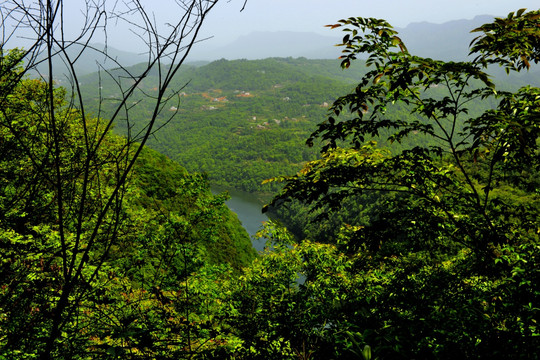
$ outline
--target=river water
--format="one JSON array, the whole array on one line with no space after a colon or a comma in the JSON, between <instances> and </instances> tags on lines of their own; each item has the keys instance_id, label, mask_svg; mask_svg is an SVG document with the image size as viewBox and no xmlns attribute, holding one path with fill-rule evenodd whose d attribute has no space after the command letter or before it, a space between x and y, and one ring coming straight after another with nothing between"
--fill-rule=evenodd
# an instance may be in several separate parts
<instances>
[{"instance_id":1,"label":"river water","mask_svg":"<svg viewBox=\"0 0 540 360\"><path fill-rule=\"evenodd\" d=\"M254 238L257 231L261 230L263 222L270 220L261 210L264 204L252 194L245 192L231 190L227 190L231 197L226 203L231 210L236 213L243 226L251 237L253 246L258 251L263 251L265 244L265 240ZM224 191L220 189L211 189L214 193Z\"/></svg>"},{"instance_id":2,"label":"river water","mask_svg":"<svg viewBox=\"0 0 540 360\"><path fill-rule=\"evenodd\" d=\"M243 226L251 237L253 246L257 251L262 252L265 246L265 240L254 237L255 233L261 229L262 223L269 220L267 216L261 212L262 207L264 204L252 194L233 190L227 190L231 196L226 203L231 210L236 213ZM296 281L299 284L304 284L305 280L305 276L302 274L298 274ZM223 191L224 190L219 191L215 189L211 189L214 193Z\"/></svg>"}]
</instances>

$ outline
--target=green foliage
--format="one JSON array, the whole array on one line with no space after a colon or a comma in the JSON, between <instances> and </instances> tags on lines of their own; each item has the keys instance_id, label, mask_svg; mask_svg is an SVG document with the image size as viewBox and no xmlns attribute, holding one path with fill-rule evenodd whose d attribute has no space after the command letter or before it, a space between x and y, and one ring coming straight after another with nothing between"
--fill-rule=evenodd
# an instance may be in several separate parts
<instances>
[{"instance_id":1,"label":"green foliage","mask_svg":"<svg viewBox=\"0 0 540 360\"><path fill-rule=\"evenodd\" d=\"M65 90L38 80L20 79L16 62L9 62L19 54L13 51L1 62L15 68L2 68L4 79L13 79L13 86L2 88L0 120L0 247L0 358L37 358L45 353L54 358L176 358L189 356L215 346L209 343L217 338L209 306L217 296L215 283L220 275L237 272L255 257L249 238L236 218L224 204L226 195L212 195L205 175L187 173L183 168L151 150L142 149L138 161L130 171L128 166L137 147L131 140L111 134L105 127L102 119L87 119L64 102ZM206 274L205 283L193 273Z\"/></svg>"},{"instance_id":2,"label":"green foliage","mask_svg":"<svg viewBox=\"0 0 540 360\"><path fill-rule=\"evenodd\" d=\"M167 123L167 131L156 132L155 138L148 140L150 146L185 166L189 171L206 172L211 183L220 187L271 193L279 186L261 186L262 181L279 173L287 173L299 170L303 162L316 158L316 151L302 146L312 127L325 113L329 104L341 93L349 90L352 76L337 69L335 60L280 59L276 58L255 61L239 60L232 61L220 60L197 68L188 66L175 77L171 86L182 90L181 95L170 100L158 118L160 126ZM124 135L139 130L150 115L150 110L145 110L150 102L150 97L155 93L156 73L151 75L141 83L142 88L147 97L141 97L138 105L141 109L129 123L119 122L114 130ZM88 105L90 110L97 113L98 94L95 89L100 89L105 100L103 109L108 111L120 93L113 91L113 84L106 81L100 83L96 74L82 78L83 92L96 100Z\"/></svg>"},{"instance_id":3,"label":"green foliage","mask_svg":"<svg viewBox=\"0 0 540 360\"><path fill-rule=\"evenodd\" d=\"M344 27L342 67L347 68L363 53L369 54L366 64L370 68L353 92L336 99L327 118L308 139L308 146L322 140L321 158L308 162L297 175L272 179L286 183L283 190L270 205L281 207L292 201L291 208L300 211L289 219L300 239L306 238L335 246L335 256L348 256L350 263L343 275L356 291L339 290L343 304L337 312L341 327L329 336L347 333L342 349L335 349L342 356L354 352L358 357L364 345L369 345L379 358L435 358L439 359L492 357L532 358L540 344L537 327L539 291L529 285L538 282L539 228L540 199L536 180L540 166L540 97L538 88L525 86L515 91L499 91L485 70L489 64L500 64L508 69L520 70L537 61L538 45L538 11L528 12L521 11L475 30L485 32L473 42L472 51L479 56L468 62L446 62L418 57L410 54L394 29L384 19L348 18L331 27ZM397 104L415 116L393 117L390 109ZM308 277L298 293L306 291L312 280ZM470 107L479 100L486 105L483 109ZM324 294L324 285L319 285L318 291ZM386 147L399 142L399 147Z\"/></svg>"},{"instance_id":4,"label":"green foliage","mask_svg":"<svg viewBox=\"0 0 540 360\"><path fill-rule=\"evenodd\" d=\"M540 15L536 11L526 12L526 9L520 9L515 13L511 13L505 18L498 18L492 23L486 24L472 31L475 32L481 32L482 34L473 40L471 50L471 54L476 53L480 53L475 60L487 64L498 64L505 67L507 73L511 70L515 70L530 69L531 62L538 63L540 60L540 46L537 26Z\"/></svg>"},{"instance_id":5,"label":"green foliage","mask_svg":"<svg viewBox=\"0 0 540 360\"><path fill-rule=\"evenodd\" d=\"M385 20L349 18L331 27L344 27L342 67L352 68L356 58L367 52L366 68L354 73L363 77L352 92L335 100L324 123L319 124L307 143L323 142L320 156L291 146L307 135L311 120L328 110L318 104L351 89L346 74L339 77L345 82L330 82L307 71L305 59L275 59L255 62L223 60L191 71L199 75L185 95L177 91L156 111L148 105L158 74L154 71L137 85L144 97L133 99L140 118L117 122L116 130L131 136L124 138L111 134L109 121L89 117L65 104L66 91L38 80L23 79L19 52L0 53L0 210L0 358L148 359L213 358L250 359L385 359L534 358L540 345L538 327L540 270L539 115L540 90L530 86L500 91L485 71L490 63L516 70L527 68L538 59L538 12L519 11L476 30L484 32L471 46L478 57L469 62L444 62L410 55L394 29ZM132 140L149 128L139 120L156 112L156 126L171 126L153 145L197 168L194 158L206 157L213 176L231 173L224 181L251 190L260 189L252 174L302 168L296 175L273 179L286 182L283 190L272 203L296 236L277 223L269 222L259 235L268 239L267 250L257 259L237 219L223 204L227 195L211 195L206 175L189 173L177 164ZM111 110L123 94L115 94L107 84L86 80L88 89L100 85L97 114ZM183 85L190 74L185 73L173 80ZM302 70L279 74L281 68ZM177 110L179 102L190 111Z\"/></svg>"}]
</instances>

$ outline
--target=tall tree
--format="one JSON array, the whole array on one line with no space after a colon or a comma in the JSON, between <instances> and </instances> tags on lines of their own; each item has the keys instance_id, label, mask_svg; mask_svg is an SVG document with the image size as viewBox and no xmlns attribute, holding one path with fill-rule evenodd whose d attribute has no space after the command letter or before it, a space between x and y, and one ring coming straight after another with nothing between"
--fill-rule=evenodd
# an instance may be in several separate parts
<instances>
[{"instance_id":1,"label":"tall tree","mask_svg":"<svg viewBox=\"0 0 540 360\"><path fill-rule=\"evenodd\" d=\"M472 61L445 62L411 55L395 30L384 20L369 18L348 18L329 27L344 28L342 67L348 69L361 54L367 54L366 66L371 68L352 92L337 99L332 106L327 120L320 124L307 143L322 140L321 158L306 164L297 175L272 179L286 182L283 191L272 201L273 206L296 200L307 204L318 219L328 217L345 203L358 202L366 205L362 223L342 223L342 232L333 244L354 262L349 274L360 290L344 294L341 316L328 320L339 331L351 330L356 343L366 343L373 346L376 354L386 358L443 358L500 356L513 353L518 358L531 358L539 345L537 327L539 291L532 285L539 281L539 199L537 178L540 165L540 89L530 86L511 91L498 90L487 72L490 65L502 65L508 72L527 70L540 60L540 12L521 10L474 30L480 34L471 45ZM411 117L395 117L390 110L397 104L408 109ZM486 107L476 114L470 107L473 101L481 101ZM392 143L400 143L399 151L390 149Z\"/></svg>"},{"instance_id":2,"label":"tall tree","mask_svg":"<svg viewBox=\"0 0 540 360\"><path fill-rule=\"evenodd\" d=\"M9 323L17 329L7 329L8 336L0 341L12 347L10 354L23 357L37 355L43 359L69 357L70 349L77 346L65 331L85 331L78 319L82 303L103 274L104 264L119 241L120 233L126 214L122 205L130 190L126 182L147 140L157 129L156 120L167 102L178 98L179 89L171 89L169 85L195 43L208 14L216 4L217 0L189 0L171 1L171 11L177 10L176 22L161 26L140 0L122 2L82 1L80 5L84 16L78 33L72 35L67 26L69 21L64 0L41 0L36 2L6 1L0 5L1 23L0 55L1 103L0 117L2 174L1 213L3 264L5 293L1 318L8 312L21 320ZM118 89L113 104L112 116L105 120L100 110L91 117L87 114L76 67L78 60L90 53L97 53L116 66L115 70L100 69L101 76L112 78ZM105 40L115 22L130 26L134 39L142 40L147 61L142 66L129 70L104 51L90 45L100 33ZM152 95L153 105L144 128L121 139L107 136L117 122L131 129L130 114L138 110L137 99L145 95L141 85L151 71L161 74ZM34 299L41 297L47 308L25 308L18 300L10 304L9 299ZM66 91L56 86L58 64L62 64L69 85ZM24 38L27 44L24 49L12 51L8 48L15 38ZM39 74L42 80L23 80L29 73ZM29 269L41 268L42 274L24 273L25 266ZM6 310L9 305L22 308L19 314ZM33 335L23 333L24 329L37 330ZM33 293L28 296L16 296L20 291ZM106 101L99 92L98 101L102 104ZM21 285L37 286L33 290ZM40 288L49 292L39 294Z\"/></svg>"}]
</instances>

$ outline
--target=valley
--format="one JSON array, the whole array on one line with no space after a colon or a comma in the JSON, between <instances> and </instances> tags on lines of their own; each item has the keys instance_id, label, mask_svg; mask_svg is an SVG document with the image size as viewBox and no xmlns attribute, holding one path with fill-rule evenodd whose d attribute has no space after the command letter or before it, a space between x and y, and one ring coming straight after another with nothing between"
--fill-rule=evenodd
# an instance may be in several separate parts
<instances>
[{"instance_id":1,"label":"valley","mask_svg":"<svg viewBox=\"0 0 540 360\"><path fill-rule=\"evenodd\" d=\"M539 347L540 219L540 12L522 9L484 25L485 17L436 25L418 22L402 30L406 38L420 28L426 41L413 41L410 53L395 29L383 19L350 17L328 27L344 31L339 59L310 59L303 57L258 57L273 37L257 33L265 41L252 47L250 59L183 62L190 46L200 42L185 37L196 34L214 1L193 2L193 8L181 8L189 2L175 1L186 14L174 27L167 23L168 35L158 33L140 2L128 2L128 14L142 15L148 22L129 22L147 36L148 62L118 51L126 66L118 68L102 64L91 56L85 59L64 38L49 1L39 19L33 51L0 48L0 359L291 359L534 359ZM13 29L22 31L39 5L22 4L7 18L23 17ZM83 26L91 39L108 10L97 2L95 19ZM454 41L465 41L475 54L465 62ZM474 24L478 37L470 44L462 27ZM79 71L77 66L96 62L99 72ZM60 76L59 63L63 63L68 76ZM305 34L290 41L311 38Z\"/></svg>"},{"instance_id":2,"label":"valley","mask_svg":"<svg viewBox=\"0 0 540 360\"><path fill-rule=\"evenodd\" d=\"M265 179L297 172L305 162L315 159L320 151L316 147L310 148L304 144L317 125L327 117L329 107L337 97L352 90L355 82L365 74L366 68L359 62L346 71L339 68L339 60L317 60L302 58L271 58L262 60L220 60L200 66L186 66L173 82L171 97L158 116L158 126L164 126L149 139L148 145L185 167L188 171L206 173L212 186L255 193L267 201L280 187L276 184L261 185ZM127 121L117 123L115 130L118 134L137 133L150 115L146 103L155 96L156 74L152 74L141 84L139 100L131 104L137 109ZM96 74L86 76L81 79L85 96L95 98L88 105L89 112L107 117L108 106L114 103L120 94L112 92L114 84L110 82L100 84ZM392 118L411 116L405 107L396 106L387 114ZM517 76L500 83L512 89L520 86L525 79ZM540 72L530 72L525 80L540 84ZM97 107L99 96L104 100L101 109ZM480 112L482 107L479 102L477 109L472 111ZM399 150L398 143L392 146Z\"/></svg>"}]
</instances>

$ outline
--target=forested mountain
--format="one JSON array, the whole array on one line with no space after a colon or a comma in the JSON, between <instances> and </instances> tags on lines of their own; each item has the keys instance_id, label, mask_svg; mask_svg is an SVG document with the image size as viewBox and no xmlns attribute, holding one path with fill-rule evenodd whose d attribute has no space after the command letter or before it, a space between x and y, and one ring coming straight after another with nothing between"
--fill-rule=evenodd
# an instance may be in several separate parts
<instances>
[{"instance_id":1,"label":"forested mountain","mask_svg":"<svg viewBox=\"0 0 540 360\"><path fill-rule=\"evenodd\" d=\"M263 60L220 60L198 67L186 67L175 79L171 87L181 89L180 96L170 100L159 116L161 124L168 124L149 141L150 146L185 166L188 170L207 173L212 184L252 192L271 192L277 189L276 185L261 186L262 181L280 174L293 173L299 170L303 163L316 157L317 151L304 145L305 141L317 123L326 117L330 105L339 95L350 91L366 71L365 63L360 61L345 71L340 68L338 60L312 60L304 58L271 58ZM86 94L94 94L94 102L87 107L97 113L98 95L107 100L103 106L107 117L107 102L112 103L121 95L110 91L115 87L112 83L99 83L96 74L81 78L82 87ZM540 83L540 73L532 71L528 74L504 79L503 86L515 89L524 82ZM401 104L389 108L388 114L393 118L408 118L412 116ZM136 131L138 124L143 123L150 114L139 111L129 125L130 131ZM154 93L155 73L141 84L143 90L150 98ZM470 107L473 113L482 110L486 103L478 102ZM115 131L124 135L128 124L118 124ZM141 98L142 104L149 99Z\"/></svg>"},{"instance_id":2,"label":"forested mountain","mask_svg":"<svg viewBox=\"0 0 540 360\"><path fill-rule=\"evenodd\" d=\"M182 319L194 310L185 300L194 301L203 289L197 283L199 274L207 273L205 281L222 273L238 274L257 257L249 237L237 217L225 204L226 194L213 195L204 174L191 174L167 157L139 144L134 139L113 134L103 119L82 116L81 112L69 107L66 88L56 87L51 94L47 82L19 76L22 72L21 50L0 52L0 155L0 252L0 358L36 358L42 352L54 358L91 358L103 348L107 354L135 334L143 343L153 336L157 339L173 328L183 327ZM53 354L46 347L49 325L62 322L62 333L72 341L87 344L82 348L72 347ZM185 344L185 335L180 333L175 342ZM59 312L56 301L63 303L64 309ZM69 298L65 297L66 289L72 290ZM137 153L137 162L130 160Z\"/></svg>"},{"instance_id":3,"label":"forested mountain","mask_svg":"<svg viewBox=\"0 0 540 360\"><path fill-rule=\"evenodd\" d=\"M279 173L295 171L300 168L300 164L315 156L315 152L302 144L315 123L324 117L330 103L341 93L350 90L353 74L345 74L340 70L337 62L332 60L284 59L275 58L255 61L239 60L233 61L221 60L199 67L191 67L179 74L171 86L182 90L177 98L171 99L160 115L161 124L168 122L166 128L149 141L149 145L183 165L190 171L206 172L212 184L249 191L262 191L260 185L263 180ZM103 107L107 116L107 102L111 103L119 94L111 93L112 84L105 83L99 84L96 76L89 76L81 79L83 90L94 94L95 104L99 103L96 90L101 91L101 96L107 100ZM143 123L148 115L141 110L132 121L130 131L137 131L137 123ZM154 78L150 77L141 84L148 96L152 96ZM120 134L125 133L128 124L118 124L115 130ZM89 109L95 113L99 110L89 102ZM141 98L143 104L147 99Z\"/></svg>"},{"instance_id":4,"label":"forested mountain","mask_svg":"<svg viewBox=\"0 0 540 360\"><path fill-rule=\"evenodd\" d=\"M175 51L185 50L186 28L196 33L215 1L175 2L186 14L164 34L155 32L152 21L131 24L157 41L148 41L150 62L76 77L73 58L60 54L71 76L67 83L53 82L53 57L47 57L50 76L38 79L27 77L42 49L69 48L51 3L37 5L17 4L7 18L23 13L22 30L35 22L35 51L0 48L0 359L193 359L321 359L436 359L536 359L540 345L540 94L536 67L540 60L540 11L521 10L477 28L478 37L470 46L475 56L464 63L420 57L408 51L397 31L383 19L350 17L331 26L343 31L342 57L339 61L275 58L253 61L224 59L198 66L185 66ZM212 195L209 180L216 184L253 191L276 191L268 206L282 221L267 221L259 233L268 246L256 255L236 217L224 205L226 194ZM101 28L99 17L109 11L98 1L80 35ZM130 2L126 11L151 19L143 6ZM499 69L505 77L489 75Z\"/></svg>"}]
</instances>

